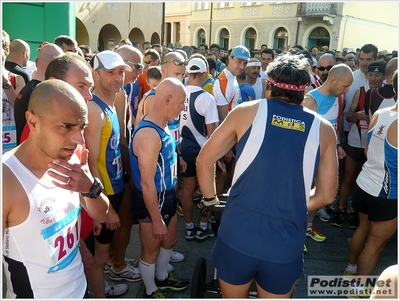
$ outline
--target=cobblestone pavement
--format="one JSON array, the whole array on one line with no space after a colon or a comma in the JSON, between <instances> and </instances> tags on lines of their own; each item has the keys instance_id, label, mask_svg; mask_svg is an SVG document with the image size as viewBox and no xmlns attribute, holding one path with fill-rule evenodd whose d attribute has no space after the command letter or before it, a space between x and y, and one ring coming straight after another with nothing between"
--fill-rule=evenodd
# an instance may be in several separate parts
<instances>
[{"instance_id":1,"label":"cobblestone pavement","mask_svg":"<svg viewBox=\"0 0 400 301\"><path fill-rule=\"evenodd\" d=\"M309 252L304 257L304 271L298 282L292 298L312 298L307 293L307 276L312 275L341 275L347 264L348 252L348 238L350 238L354 230L349 228L346 219L343 223L342 227L335 227L327 223L321 222L317 215L314 220L314 224L320 232L327 236L326 241L319 243L307 238L306 243ZM183 217L178 216L178 241L174 249L179 252L185 255L185 260L179 263L173 263L175 276L191 280L196 263L200 257L204 257L206 261L207 273L206 277L207 283L211 283L214 275L214 267L211 258L212 249L215 242L215 237L209 238L203 242L193 241L187 242L184 237L185 231L185 225ZM397 259L398 247L397 232L387 245L381 255L374 274L378 275L387 267L398 262ZM139 258L140 250L140 243L138 237L138 224L132 227L130 242L126 254L129 257ZM129 286L128 292L119 299L126 298L143 298L144 286L142 281L138 282L126 282ZM166 291L167 298L190 298L190 291L192 283L186 290L179 292ZM206 293L204 298L220 298L221 296L216 293ZM199 215L198 209L194 205L196 212L194 213L195 223ZM3 281L3 297L5 293L5 281ZM107 275L104 277L109 280Z\"/></svg>"}]
</instances>

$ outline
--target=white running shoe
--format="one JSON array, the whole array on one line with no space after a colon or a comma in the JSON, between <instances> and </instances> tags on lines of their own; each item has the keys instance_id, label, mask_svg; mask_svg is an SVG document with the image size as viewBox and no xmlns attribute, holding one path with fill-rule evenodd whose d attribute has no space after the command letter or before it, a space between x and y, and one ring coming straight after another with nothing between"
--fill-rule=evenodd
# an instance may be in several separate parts
<instances>
[{"instance_id":1,"label":"white running shoe","mask_svg":"<svg viewBox=\"0 0 400 301\"><path fill-rule=\"evenodd\" d=\"M326 211L325 207L323 207L316 212L316 213L319 217L321 221L325 222L329 222L331 218L331 217Z\"/></svg>"},{"instance_id":2,"label":"white running shoe","mask_svg":"<svg viewBox=\"0 0 400 301\"><path fill-rule=\"evenodd\" d=\"M109 278L113 280L118 281L124 280L132 282L140 281L142 278L138 268L132 266L128 264L126 264L124 268L120 271L117 271L111 267L109 271Z\"/></svg>"},{"instance_id":3,"label":"white running shoe","mask_svg":"<svg viewBox=\"0 0 400 301\"><path fill-rule=\"evenodd\" d=\"M118 284L110 283L104 280L105 293L105 297L108 298L112 297L116 297L124 295L128 290L128 288L129 288L127 284Z\"/></svg>"},{"instance_id":4,"label":"white running shoe","mask_svg":"<svg viewBox=\"0 0 400 301\"><path fill-rule=\"evenodd\" d=\"M129 258L125 257L124 259L126 263L135 267L139 266L138 265L138 259L133 258ZM108 274L113 263L112 260L108 260L106 264L105 263L104 272L106 274Z\"/></svg>"},{"instance_id":5,"label":"white running shoe","mask_svg":"<svg viewBox=\"0 0 400 301\"><path fill-rule=\"evenodd\" d=\"M183 261L185 258L186 257L182 254L178 252L173 251L172 254L171 259L170 257L170 262L174 262L175 263Z\"/></svg>"}]
</instances>

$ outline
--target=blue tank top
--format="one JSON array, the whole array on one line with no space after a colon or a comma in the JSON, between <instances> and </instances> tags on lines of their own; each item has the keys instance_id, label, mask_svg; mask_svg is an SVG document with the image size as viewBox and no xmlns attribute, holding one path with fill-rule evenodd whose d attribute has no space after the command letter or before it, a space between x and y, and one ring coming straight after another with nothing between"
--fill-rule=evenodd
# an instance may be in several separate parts
<instances>
[{"instance_id":1,"label":"blue tank top","mask_svg":"<svg viewBox=\"0 0 400 301\"><path fill-rule=\"evenodd\" d=\"M307 220L307 204L320 156L319 143L320 116L300 105L291 105L277 99L260 99L259 104L259 109L251 126L237 143L237 161L229 197L222 217L218 236L229 246L239 252L258 259L278 263L289 263L301 256L306 237L305 233Z\"/></svg>"},{"instance_id":2,"label":"blue tank top","mask_svg":"<svg viewBox=\"0 0 400 301\"><path fill-rule=\"evenodd\" d=\"M156 169L155 182L157 193L170 190L174 188L176 184L177 174L177 155L175 149L175 143L172 135L151 122L144 119L142 119L138 124L132 135L132 139L139 130L146 127L150 127L157 131L162 142L162 147L159 154ZM136 188L142 191L141 181L138 161L138 157L133 152L132 147L132 143L130 143L130 162L133 181Z\"/></svg>"},{"instance_id":3,"label":"blue tank top","mask_svg":"<svg viewBox=\"0 0 400 301\"><path fill-rule=\"evenodd\" d=\"M119 193L124 189L123 170L120 148L120 129L117 114L115 110L101 100L94 94L92 100L101 108L106 116L106 125L101 130L100 152L97 162L97 166L101 176L107 195L113 195Z\"/></svg>"}]
</instances>

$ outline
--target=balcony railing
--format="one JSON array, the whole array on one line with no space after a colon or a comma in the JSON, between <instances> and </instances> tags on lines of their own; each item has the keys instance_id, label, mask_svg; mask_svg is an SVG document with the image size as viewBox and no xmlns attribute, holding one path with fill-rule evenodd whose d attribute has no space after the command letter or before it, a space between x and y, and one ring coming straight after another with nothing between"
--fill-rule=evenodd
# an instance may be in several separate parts
<instances>
[{"instance_id":1,"label":"balcony railing","mask_svg":"<svg viewBox=\"0 0 400 301\"><path fill-rule=\"evenodd\" d=\"M297 12L297 16L325 16L327 15L336 16L337 12L337 4L335 3L329 3L317 2L319 3L313 2L315 3L299 3L298 5Z\"/></svg>"}]
</instances>

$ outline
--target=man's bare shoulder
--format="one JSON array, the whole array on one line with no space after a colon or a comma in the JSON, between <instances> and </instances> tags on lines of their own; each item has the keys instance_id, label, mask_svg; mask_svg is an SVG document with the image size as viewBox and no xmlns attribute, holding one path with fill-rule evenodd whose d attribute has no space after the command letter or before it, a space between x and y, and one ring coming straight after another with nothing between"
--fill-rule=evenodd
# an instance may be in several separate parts
<instances>
[{"instance_id":1,"label":"man's bare shoulder","mask_svg":"<svg viewBox=\"0 0 400 301\"><path fill-rule=\"evenodd\" d=\"M24 189L18 179L7 165L3 163L2 166L3 171L2 172L3 177L2 180L3 187L2 192L2 208L4 221L3 222L8 227L17 225L23 222L27 218L29 211L29 204L27 195Z\"/></svg>"}]
</instances>

